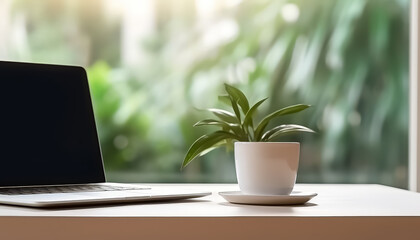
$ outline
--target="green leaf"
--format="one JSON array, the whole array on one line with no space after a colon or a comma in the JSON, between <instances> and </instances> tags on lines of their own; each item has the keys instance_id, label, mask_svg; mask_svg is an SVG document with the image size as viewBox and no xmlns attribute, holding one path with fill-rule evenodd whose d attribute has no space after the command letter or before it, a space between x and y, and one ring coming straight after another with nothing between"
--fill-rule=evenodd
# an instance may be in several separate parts
<instances>
[{"instance_id":1,"label":"green leaf","mask_svg":"<svg viewBox=\"0 0 420 240\"><path fill-rule=\"evenodd\" d=\"M215 125L223 127L229 127L231 125L240 125L238 124L230 124L221 120L211 119L206 119L198 122L193 125L195 127L200 126L211 125Z\"/></svg>"},{"instance_id":2,"label":"green leaf","mask_svg":"<svg viewBox=\"0 0 420 240\"><path fill-rule=\"evenodd\" d=\"M249 129L249 127L251 127L253 132L253 116L255 113L257 109L263 102L267 100L267 98L264 98L252 106L246 114L244 120L243 125L245 129Z\"/></svg>"},{"instance_id":3,"label":"green leaf","mask_svg":"<svg viewBox=\"0 0 420 240\"><path fill-rule=\"evenodd\" d=\"M203 155L216 148L221 146L215 146L221 142L221 141L229 139L237 139L237 137L233 134L228 132L222 131L217 131L213 133L208 135L203 135L192 144L187 153L182 164L182 165L181 169L186 167L189 163L198 157Z\"/></svg>"},{"instance_id":4,"label":"green leaf","mask_svg":"<svg viewBox=\"0 0 420 240\"><path fill-rule=\"evenodd\" d=\"M226 91L234 100L234 101L238 103L238 104L242 109L244 114L248 112L249 108L249 104L248 100L243 92L236 88L230 85L225 83L225 87Z\"/></svg>"},{"instance_id":5,"label":"green leaf","mask_svg":"<svg viewBox=\"0 0 420 240\"><path fill-rule=\"evenodd\" d=\"M296 105L288 106L272 113L263 119L258 125L255 131L255 137L256 141L259 141L263 132L265 128L271 120L277 117L295 113L302 111L310 107L309 105L299 104Z\"/></svg>"},{"instance_id":6,"label":"green leaf","mask_svg":"<svg viewBox=\"0 0 420 240\"><path fill-rule=\"evenodd\" d=\"M269 141L281 135L286 133L301 132L307 132L314 133L316 132L311 129L300 125L292 124L284 124L286 125L281 125L274 128L264 133L262 137L261 136L261 141Z\"/></svg>"},{"instance_id":7,"label":"green leaf","mask_svg":"<svg viewBox=\"0 0 420 240\"><path fill-rule=\"evenodd\" d=\"M211 125L215 126L219 126L227 130L224 131L228 131L230 130L235 134L241 139L241 141L245 138L246 140L246 135L241 128L239 124L235 123L230 123L220 120L210 119L206 119L200 121L195 124L194 123L194 127L201 126L211 126Z\"/></svg>"},{"instance_id":8,"label":"green leaf","mask_svg":"<svg viewBox=\"0 0 420 240\"><path fill-rule=\"evenodd\" d=\"M253 127L249 126L247 128L248 141L251 142L253 142L255 138L254 130Z\"/></svg>"},{"instance_id":9,"label":"green leaf","mask_svg":"<svg viewBox=\"0 0 420 240\"><path fill-rule=\"evenodd\" d=\"M211 112L216 116L222 120L227 122L230 123L239 123L237 117L232 113L221 109L209 108L211 109L206 109Z\"/></svg>"},{"instance_id":10,"label":"green leaf","mask_svg":"<svg viewBox=\"0 0 420 240\"><path fill-rule=\"evenodd\" d=\"M220 142L216 144L210 148L207 149L200 153L196 158L200 157L218 148L228 145L227 141L231 141L232 140L228 139L224 141L223 140Z\"/></svg>"},{"instance_id":11,"label":"green leaf","mask_svg":"<svg viewBox=\"0 0 420 240\"><path fill-rule=\"evenodd\" d=\"M229 95L220 95L222 96L218 96L218 100L226 105L231 106L231 101Z\"/></svg>"},{"instance_id":12,"label":"green leaf","mask_svg":"<svg viewBox=\"0 0 420 240\"><path fill-rule=\"evenodd\" d=\"M230 97L231 105L237 118L238 122L241 122L241 116L238 106L237 101L236 103L232 97Z\"/></svg>"}]
</instances>

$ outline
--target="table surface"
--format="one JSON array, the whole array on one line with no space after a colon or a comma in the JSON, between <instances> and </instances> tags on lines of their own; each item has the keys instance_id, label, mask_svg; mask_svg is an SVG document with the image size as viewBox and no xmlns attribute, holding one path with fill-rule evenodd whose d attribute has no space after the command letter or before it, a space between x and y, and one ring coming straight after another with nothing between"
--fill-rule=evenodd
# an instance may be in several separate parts
<instances>
[{"instance_id":1,"label":"table surface","mask_svg":"<svg viewBox=\"0 0 420 240\"><path fill-rule=\"evenodd\" d=\"M239 188L233 184L152 184L154 189L196 189L200 191L211 191L213 195L200 198L180 201L106 205L100 206L45 209L41 209L0 205L0 239L59 239L63 240L88 239L112 240L119 239L202 239L312 239L338 239L342 240L365 239L420 239L420 193L413 192L379 185L298 184L294 190L305 192L317 192L317 196L304 205L296 206L263 206L230 204L217 193L223 191L235 191Z\"/></svg>"},{"instance_id":2,"label":"table surface","mask_svg":"<svg viewBox=\"0 0 420 240\"><path fill-rule=\"evenodd\" d=\"M22 216L35 217L160 217L314 217L379 216L420 216L420 193L379 185L359 184L297 184L294 190L304 192L316 192L317 196L304 205L288 206L264 206L232 204L223 199L218 193L222 191L235 191L239 188L234 184L147 184L156 189L174 188L179 189L196 189L200 191L211 191L213 195L200 198L179 201L105 205L95 206L88 206L47 209L41 209L0 205L0 217L18 217Z\"/></svg>"}]
</instances>

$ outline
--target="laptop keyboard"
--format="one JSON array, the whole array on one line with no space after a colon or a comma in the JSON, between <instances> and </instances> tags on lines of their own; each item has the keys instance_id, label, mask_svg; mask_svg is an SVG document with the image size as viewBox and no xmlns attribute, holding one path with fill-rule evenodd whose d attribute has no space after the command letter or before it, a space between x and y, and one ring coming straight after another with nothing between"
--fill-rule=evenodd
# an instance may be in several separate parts
<instances>
[{"instance_id":1,"label":"laptop keyboard","mask_svg":"<svg viewBox=\"0 0 420 240\"><path fill-rule=\"evenodd\" d=\"M12 188L8 188L0 189L0 194L7 195L18 195L35 194L58 193L63 193L86 192L92 192L115 191L138 190L150 189L148 188L132 186L125 186L91 185L75 185L73 186L62 186L40 187L34 187Z\"/></svg>"}]
</instances>

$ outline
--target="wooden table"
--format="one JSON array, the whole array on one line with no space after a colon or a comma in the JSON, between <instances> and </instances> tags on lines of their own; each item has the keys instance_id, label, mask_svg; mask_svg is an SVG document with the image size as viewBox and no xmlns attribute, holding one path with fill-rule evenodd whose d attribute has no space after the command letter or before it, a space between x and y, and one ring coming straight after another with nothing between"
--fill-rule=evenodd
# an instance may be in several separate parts
<instances>
[{"instance_id":1,"label":"wooden table","mask_svg":"<svg viewBox=\"0 0 420 240\"><path fill-rule=\"evenodd\" d=\"M297 206L259 206L230 204L218 195L218 191L231 191L238 190L237 185L231 184L171 184L161 185L153 184L154 188L193 188L214 192L211 196L189 200L155 203L50 209L48 210L0 205L0 239L140 239L312 239L420 239L420 194L380 185L341 185L319 184L298 184L294 190L319 193L318 195L305 205Z\"/></svg>"}]
</instances>

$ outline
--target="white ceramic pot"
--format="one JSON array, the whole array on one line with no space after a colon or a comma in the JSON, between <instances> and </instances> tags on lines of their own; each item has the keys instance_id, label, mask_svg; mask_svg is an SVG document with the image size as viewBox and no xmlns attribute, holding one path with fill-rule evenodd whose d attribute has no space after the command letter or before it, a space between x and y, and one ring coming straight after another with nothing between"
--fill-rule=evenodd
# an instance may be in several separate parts
<instances>
[{"instance_id":1,"label":"white ceramic pot","mask_svg":"<svg viewBox=\"0 0 420 240\"><path fill-rule=\"evenodd\" d=\"M296 180L299 160L300 144L295 142L236 142L234 150L235 154L235 162L237 178L239 186L242 192L246 194L271 195L286 195L292 192Z\"/></svg>"}]
</instances>

